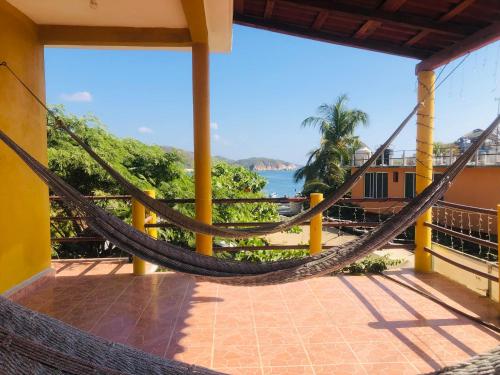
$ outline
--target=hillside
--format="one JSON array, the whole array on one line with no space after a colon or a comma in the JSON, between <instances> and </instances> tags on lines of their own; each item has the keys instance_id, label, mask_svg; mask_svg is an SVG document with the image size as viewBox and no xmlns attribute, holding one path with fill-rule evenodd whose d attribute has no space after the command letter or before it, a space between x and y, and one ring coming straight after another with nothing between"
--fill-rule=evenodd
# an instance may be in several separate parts
<instances>
[{"instance_id":1,"label":"hillside","mask_svg":"<svg viewBox=\"0 0 500 375\"><path fill-rule=\"evenodd\" d=\"M251 170L259 171L266 170L293 170L299 167L295 164L281 160L261 157L254 157L252 158L242 159L234 162L234 163L245 167Z\"/></svg>"},{"instance_id":2,"label":"hillside","mask_svg":"<svg viewBox=\"0 0 500 375\"><path fill-rule=\"evenodd\" d=\"M181 158L186 168L191 169L194 167L194 154L193 152L169 146L160 146L167 152L176 152ZM234 164L234 161L220 156L213 156L213 161L221 161L226 162L230 164Z\"/></svg>"},{"instance_id":3,"label":"hillside","mask_svg":"<svg viewBox=\"0 0 500 375\"><path fill-rule=\"evenodd\" d=\"M223 161L228 163L242 166L247 168L250 170L260 171L265 170L293 170L298 168L299 166L295 164L281 160L262 157L255 157L237 160L233 160L217 155L212 157L214 162ZM193 152L169 146L161 146L167 152L176 152L182 159L186 168L191 169L193 168L194 160L194 156Z\"/></svg>"}]
</instances>

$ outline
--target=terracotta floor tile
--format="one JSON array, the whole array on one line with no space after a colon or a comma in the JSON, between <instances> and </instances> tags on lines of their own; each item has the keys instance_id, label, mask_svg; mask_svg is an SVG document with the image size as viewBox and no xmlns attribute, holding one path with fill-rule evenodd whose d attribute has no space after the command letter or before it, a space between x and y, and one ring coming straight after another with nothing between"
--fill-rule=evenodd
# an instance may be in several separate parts
<instances>
[{"instance_id":1,"label":"terracotta floor tile","mask_svg":"<svg viewBox=\"0 0 500 375\"><path fill-rule=\"evenodd\" d=\"M254 315L256 327L281 327L289 329L292 325L292 322L288 314L272 313L266 313L256 312Z\"/></svg>"},{"instance_id":2,"label":"terracotta floor tile","mask_svg":"<svg viewBox=\"0 0 500 375\"><path fill-rule=\"evenodd\" d=\"M170 346L166 349L165 358L173 359L191 364L198 365L196 366L210 367L212 364L212 351L211 347L193 347L183 348L175 347L171 348Z\"/></svg>"},{"instance_id":3,"label":"terracotta floor tile","mask_svg":"<svg viewBox=\"0 0 500 375\"><path fill-rule=\"evenodd\" d=\"M368 341L366 342L353 342L349 344L361 363L375 363L398 362L407 362L406 358L401 354L391 342L385 341Z\"/></svg>"},{"instance_id":4,"label":"terracotta floor tile","mask_svg":"<svg viewBox=\"0 0 500 375\"><path fill-rule=\"evenodd\" d=\"M254 328L241 328L237 329L227 328L217 328L215 331L215 346L218 347L222 346L241 345L250 345L252 346L257 345L257 338Z\"/></svg>"},{"instance_id":5,"label":"terracotta floor tile","mask_svg":"<svg viewBox=\"0 0 500 375\"><path fill-rule=\"evenodd\" d=\"M291 345L268 345L261 344L259 348L262 360L262 364L264 367L269 366L299 366L310 365L307 355L301 344Z\"/></svg>"},{"instance_id":6,"label":"terracotta floor tile","mask_svg":"<svg viewBox=\"0 0 500 375\"><path fill-rule=\"evenodd\" d=\"M314 366L314 370L316 375L364 375L366 374L361 364L339 364L337 365L328 365Z\"/></svg>"},{"instance_id":7,"label":"terracotta floor tile","mask_svg":"<svg viewBox=\"0 0 500 375\"><path fill-rule=\"evenodd\" d=\"M337 327L343 338L346 342L355 342L378 341L388 341L396 338L391 337L394 335L386 328L373 328L368 325L353 325L345 327Z\"/></svg>"},{"instance_id":8,"label":"terracotta floor tile","mask_svg":"<svg viewBox=\"0 0 500 375\"><path fill-rule=\"evenodd\" d=\"M270 299L268 300L263 300L253 301L252 305L253 311L263 312L284 313L288 311L288 310L287 306L283 300L279 299L275 300Z\"/></svg>"},{"instance_id":9,"label":"terracotta floor tile","mask_svg":"<svg viewBox=\"0 0 500 375\"><path fill-rule=\"evenodd\" d=\"M235 345L231 346L226 346L216 347L214 351L214 362L213 366L218 368L241 367L255 367L260 366L259 355L258 351L257 346L240 346Z\"/></svg>"},{"instance_id":10,"label":"terracotta floor tile","mask_svg":"<svg viewBox=\"0 0 500 375\"><path fill-rule=\"evenodd\" d=\"M305 311L298 313L291 313L290 315L293 321L297 327L302 326L327 326L333 324L329 314L323 311L317 311L311 310L309 311Z\"/></svg>"},{"instance_id":11,"label":"terracotta floor tile","mask_svg":"<svg viewBox=\"0 0 500 375\"><path fill-rule=\"evenodd\" d=\"M306 344L305 346L310 358L313 365L325 365L354 363L358 362L356 358L350 348L346 343L328 343L326 344Z\"/></svg>"},{"instance_id":12,"label":"terracotta floor tile","mask_svg":"<svg viewBox=\"0 0 500 375\"><path fill-rule=\"evenodd\" d=\"M278 366L280 367L263 367L263 374L266 375L310 375L314 374L313 370L311 366L282 366L284 367Z\"/></svg>"},{"instance_id":13,"label":"terracotta floor tile","mask_svg":"<svg viewBox=\"0 0 500 375\"><path fill-rule=\"evenodd\" d=\"M235 329L238 327L246 328L253 327L253 318L251 314L245 313L236 313L232 314L226 313L217 313L216 317L215 328L231 328Z\"/></svg>"},{"instance_id":14,"label":"terracotta floor tile","mask_svg":"<svg viewBox=\"0 0 500 375\"><path fill-rule=\"evenodd\" d=\"M167 335L163 335L153 336L149 334L145 335L140 333L136 331L133 331L126 340L126 344L137 348L143 351L159 356L163 356L167 348L169 342L169 338Z\"/></svg>"},{"instance_id":15,"label":"terracotta floor tile","mask_svg":"<svg viewBox=\"0 0 500 375\"><path fill-rule=\"evenodd\" d=\"M224 374L237 375L262 375L262 371L260 367L233 367L231 368L216 368L213 370L220 372Z\"/></svg>"},{"instance_id":16,"label":"terracotta floor tile","mask_svg":"<svg viewBox=\"0 0 500 375\"><path fill-rule=\"evenodd\" d=\"M259 327L256 328L258 340L260 345L277 345L294 344L292 345L300 344L300 338L294 329L284 329L281 327Z\"/></svg>"},{"instance_id":17,"label":"terracotta floor tile","mask_svg":"<svg viewBox=\"0 0 500 375\"><path fill-rule=\"evenodd\" d=\"M340 342L345 342L337 327L329 326L306 326L304 327L297 327L298 332L300 337L305 344L327 343Z\"/></svg>"},{"instance_id":18,"label":"terracotta floor tile","mask_svg":"<svg viewBox=\"0 0 500 375\"><path fill-rule=\"evenodd\" d=\"M213 337L214 331L212 327L205 327L191 326L179 328L176 326L175 330L172 333L172 343L182 347L186 347L202 346L204 347L213 345Z\"/></svg>"},{"instance_id":19,"label":"terracotta floor tile","mask_svg":"<svg viewBox=\"0 0 500 375\"><path fill-rule=\"evenodd\" d=\"M373 375L412 375L420 373L418 369L410 364L406 363L380 363L376 364L364 364L362 365L368 374Z\"/></svg>"}]
</instances>

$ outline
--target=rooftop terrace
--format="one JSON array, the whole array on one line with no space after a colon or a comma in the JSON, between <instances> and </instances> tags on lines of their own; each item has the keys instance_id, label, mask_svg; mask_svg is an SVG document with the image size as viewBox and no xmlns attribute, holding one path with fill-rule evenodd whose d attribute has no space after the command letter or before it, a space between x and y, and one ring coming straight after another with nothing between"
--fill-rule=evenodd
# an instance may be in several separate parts
<instances>
[{"instance_id":1,"label":"rooftop terrace","mask_svg":"<svg viewBox=\"0 0 500 375\"><path fill-rule=\"evenodd\" d=\"M499 343L500 336L464 317L448 310L427 299L380 276L350 276L324 277L286 285L249 288L226 286L196 281L190 277L173 273L158 273L137 277L132 275L132 266L122 259L108 260L55 261L52 266L57 270L56 278L40 287L37 292L16 298L24 305L105 338L130 345L166 358L173 358L233 374L410 374L426 372L466 359L473 355L490 349ZM498 325L499 321L496 304L437 274L414 274L409 268L388 272L400 280L430 292L451 304Z\"/></svg>"}]
</instances>

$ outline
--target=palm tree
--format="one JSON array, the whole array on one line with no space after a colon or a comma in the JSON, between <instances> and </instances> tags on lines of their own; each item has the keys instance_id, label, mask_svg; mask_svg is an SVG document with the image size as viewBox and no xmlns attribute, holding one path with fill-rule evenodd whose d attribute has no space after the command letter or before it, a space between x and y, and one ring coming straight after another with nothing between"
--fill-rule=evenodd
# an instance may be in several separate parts
<instances>
[{"instance_id":1,"label":"palm tree","mask_svg":"<svg viewBox=\"0 0 500 375\"><path fill-rule=\"evenodd\" d=\"M336 102L332 104L322 104L318 109L318 116L310 116L302 122L301 127L317 127L321 135L320 146L309 153L306 165L295 172L294 177L296 181L305 180L303 193L309 193L313 191L326 192L337 187L344 181L346 172L343 166L343 162L347 163L350 159L352 154L360 147L360 142L358 137L354 135L355 129L360 125L366 126L368 122L368 115L363 111L356 109L350 109L346 106L349 98L344 94L337 98Z\"/></svg>"}]
</instances>

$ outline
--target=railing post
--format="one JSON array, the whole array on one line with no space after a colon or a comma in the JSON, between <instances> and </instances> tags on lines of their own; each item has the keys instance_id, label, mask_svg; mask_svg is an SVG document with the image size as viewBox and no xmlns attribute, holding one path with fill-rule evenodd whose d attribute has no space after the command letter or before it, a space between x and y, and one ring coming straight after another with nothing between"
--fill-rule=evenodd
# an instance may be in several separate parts
<instances>
[{"instance_id":1,"label":"railing post","mask_svg":"<svg viewBox=\"0 0 500 375\"><path fill-rule=\"evenodd\" d=\"M310 238L309 249L310 255L314 255L322 251L322 212L312 218L310 222ZM310 206L313 207L320 203L323 199L323 194L319 193L310 193Z\"/></svg>"},{"instance_id":2,"label":"railing post","mask_svg":"<svg viewBox=\"0 0 500 375\"><path fill-rule=\"evenodd\" d=\"M497 207L497 248L498 254L497 252L498 257L499 271L498 270L499 276L499 280L500 278L500 204L498 204ZM499 294L498 296L500 302L500 287L499 289Z\"/></svg>"},{"instance_id":3,"label":"railing post","mask_svg":"<svg viewBox=\"0 0 500 375\"><path fill-rule=\"evenodd\" d=\"M132 226L142 232L147 233L156 239L157 235L157 228L150 228L149 227L147 231L145 227L146 219L146 209L141 203L134 199L132 199ZM144 260L134 256L133 259L133 271L134 275L144 275L152 271L152 267L154 267ZM152 213L148 212L151 217L150 223L156 223L156 214ZM150 196L154 198L155 196L155 191L151 190L146 190L145 193Z\"/></svg>"}]
</instances>

